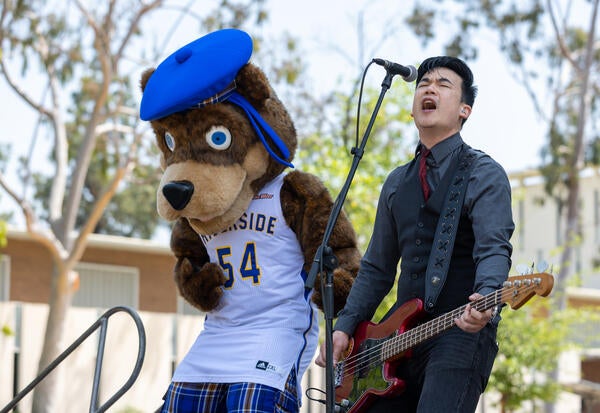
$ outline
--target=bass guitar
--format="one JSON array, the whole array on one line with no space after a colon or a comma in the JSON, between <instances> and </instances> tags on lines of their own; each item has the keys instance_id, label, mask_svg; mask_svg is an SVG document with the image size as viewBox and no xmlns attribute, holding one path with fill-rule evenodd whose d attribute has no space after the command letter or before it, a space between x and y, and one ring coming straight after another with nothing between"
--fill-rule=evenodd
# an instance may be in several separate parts
<instances>
[{"instance_id":1,"label":"bass guitar","mask_svg":"<svg viewBox=\"0 0 600 413\"><path fill-rule=\"evenodd\" d=\"M420 343L455 326L455 321L464 311L467 304L419 325L415 326L423 312L423 302L419 299L413 299L403 304L381 323L363 322L358 325L347 352L347 356L336 365L334 373L336 404L339 410L351 413L361 413L379 397L392 397L404 391L405 382L394 375L397 366L407 355L408 350ZM546 297L551 291L554 283L554 277L547 273L532 274L509 277L501 289L495 291L469 304L478 311L482 312L502 304L508 304L514 310L519 308L535 295Z\"/></svg>"}]
</instances>

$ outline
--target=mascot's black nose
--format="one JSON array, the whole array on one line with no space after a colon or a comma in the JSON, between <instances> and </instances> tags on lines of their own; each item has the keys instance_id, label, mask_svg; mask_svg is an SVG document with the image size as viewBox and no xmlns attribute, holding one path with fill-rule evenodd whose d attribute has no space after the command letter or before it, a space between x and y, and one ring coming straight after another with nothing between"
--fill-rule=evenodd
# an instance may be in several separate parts
<instances>
[{"instance_id":1,"label":"mascot's black nose","mask_svg":"<svg viewBox=\"0 0 600 413\"><path fill-rule=\"evenodd\" d=\"M184 209L189 202L191 198L194 191L194 187L192 183L188 181L175 181L164 185L162 190L163 194L171 206L176 210L180 210Z\"/></svg>"}]
</instances>

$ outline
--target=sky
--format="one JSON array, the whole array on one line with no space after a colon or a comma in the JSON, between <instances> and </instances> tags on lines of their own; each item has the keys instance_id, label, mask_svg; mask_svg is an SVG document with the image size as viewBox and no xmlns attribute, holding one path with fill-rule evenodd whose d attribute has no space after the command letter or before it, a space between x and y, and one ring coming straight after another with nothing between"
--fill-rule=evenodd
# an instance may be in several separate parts
<instances>
[{"instance_id":1,"label":"sky","mask_svg":"<svg viewBox=\"0 0 600 413\"><path fill-rule=\"evenodd\" d=\"M371 59L377 57L403 64L416 66L427 57L444 53L440 43L433 43L425 49L401 22L410 10L411 1L375 0L314 0L292 1L268 0L270 23L263 29L265 34L279 34L286 31L299 40L312 82L308 87L316 94L337 87L341 79L347 82L356 80ZM499 53L493 38L483 36L480 40L480 54L477 61L469 63L474 73L479 92L472 113L462 132L464 140L475 148L485 151L500 163L509 173L536 167L540 162L539 152L544 142L545 126L538 121L530 98L523 87L512 77L504 57ZM13 160L5 172L9 178L14 177L17 156L26 155L36 119L32 113L4 83L0 80L0 143L12 142L13 146ZM167 46L163 58L186 43L195 39L197 35L182 27ZM359 59L357 25L359 12L363 13L363 37L369 40ZM382 81L386 71L371 69L368 76ZM46 155L42 145L35 155L44 163ZM4 211L8 196L2 193L0 211ZM394 84L403 81L398 75L394 80L388 94L395 93Z\"/></svg>"},{"instance_id":2,"label":"sky","mask_svg":"<svg viewBox=\"0 0 600 413\"><path fill-rule=\"evenodd\" d=\"M398 23L410 10L410 2L341 0L289 2L273 0L270 12L273 22L279 22L291 33L300 38L310 52L307 56L316 90L328 90L339 76L351 76L354 71L340 63L339 53L332 52L332 44L357 56L356 11L363 10L365 14L364 22L365 32L368 38L373 38L375 43L385 28L386 22L397 23L399 29L392 34L373 55L364 56L364 66L375 56L406 65L416 65L429 56L444 54L440 43L428 45L426 49L417 41L409 30ZM535 113L533 104L524 87L512 78L506 60L499 52L494 38L482 36L478 60L469 64L474 74L479 91L473 109L473 113L463 128L462 135L466 142L475 148L485 151L500 163L509 173L536 167L540 164L540 151L545 139L545 129ZM382 68L379 73L371 69L368 76L383 79L385 73ZM395 77L388 94L394 93L394 85L403 79Z\"/></svg>"}]
</instances>

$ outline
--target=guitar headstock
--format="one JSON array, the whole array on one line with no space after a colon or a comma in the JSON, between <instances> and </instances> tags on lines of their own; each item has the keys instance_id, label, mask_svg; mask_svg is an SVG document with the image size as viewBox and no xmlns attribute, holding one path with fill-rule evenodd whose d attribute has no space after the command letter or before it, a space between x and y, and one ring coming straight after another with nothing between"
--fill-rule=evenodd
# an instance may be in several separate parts
<instances>
[{"instance_id":1,"label":"guitar headstock","mask_svg":"<svg viewBox=\"0 0 600 413\"><path fill-rule=\"evenodd\" d=\"M535 295L537 295L545 297L549 295L553 288L554 282L554 278L550 273L541 272L543 273L529 274L509 277L503 285L501 302L509 304L514 311L519 308Z\"/></svg>"}]
</instances>

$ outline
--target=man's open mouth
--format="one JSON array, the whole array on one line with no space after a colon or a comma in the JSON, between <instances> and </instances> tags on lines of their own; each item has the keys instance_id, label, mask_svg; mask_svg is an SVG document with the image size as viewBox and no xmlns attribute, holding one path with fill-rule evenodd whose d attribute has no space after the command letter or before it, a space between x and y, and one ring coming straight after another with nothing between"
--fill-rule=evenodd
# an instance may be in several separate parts
<instances>
[{"instance_id":1,"label":"man's open mouth","mask_svg":"<svg viewBox=\"0 0 600 413\"><path fill-rule=\"evenodd\" d=\"M422 109L425 110L435 110L437 107L436 102L430 99L424 99L422 103Z\"/></svg>"}]
</instances>

